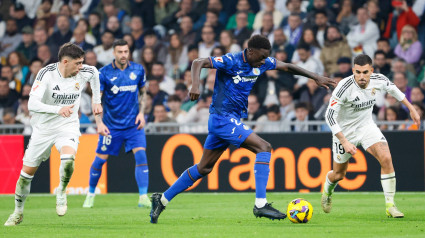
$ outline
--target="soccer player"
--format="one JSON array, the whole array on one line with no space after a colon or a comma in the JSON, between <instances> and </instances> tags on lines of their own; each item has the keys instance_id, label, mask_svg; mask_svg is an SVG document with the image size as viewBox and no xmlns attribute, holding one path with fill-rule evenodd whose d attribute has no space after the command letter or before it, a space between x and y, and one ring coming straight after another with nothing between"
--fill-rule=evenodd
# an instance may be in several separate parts
<instances>
[{"instance_id":1,"label":"soccer player","mask_svg":"<svg viewBox=\"0 0 425 238\"><path fill-rule=\"evenodd\" d=\"M113 44L114 61L100 69L100 88L103 98L104 112L103 119L98 126L99 139L95 158L90 169L89 190L83 206L85 208L91 208L94 204L95 190L101 175L103 165L107 160L109 155L118 155L123 142L125 143L125 148L126 152L133 151L136 163L135 168L135 175L139 191L139 199L138 206L150 208L152 203L147 196L148 183L149 175L146 152L146 138L144 130L145 121L143 113L145 104L146 92L145 87L145 71L142 65L129 61L129 44L124 40L117 40Z\"/></svg>"},{"instance_id":2,"label":"soccer player","mask_svg":"<svg viewBox=\"0 0 425 238\"><path fill-rule=\"evenodd\" d=\"M386 212L388 217L401 218L405 215L396 208L394 201L394 197L396 189L396 180L390 152L388 144L384 136L372 119L372 111L378 94L387 92L400 101L410 110L410 115L416 125L420 126L420 117L414 108L401 91L385 76L381 74L373 73L372 61L370 57L366 55L359 55L354 60L353 75L342 80L334 90L326 112L326 121L332 130L333 138L332 148L333 152L333 170L328 172L324 185L324 189L321 202L324 212L329 213L332 207L332 195L337 183L345 177L350 157L356 153L357 146L361 145L364 149L378 160L381 166L381 183L383 188L386 204Z\"/></svg>"},{"instance_id":3,"label":"soccer player","mask_svg":"<svg viewBox=\"0 0 425 238\"><path fill-rule=\"evenodd\" d=\"M272 146L256 134L239 119L247 117L247 108L248 96L258 76L268 70L281 70L311 78L319 85L327 88L327 85L335 85L331 79L310 72L292 64L288 64L269 57L271 46L269 41L265 36L255 35L248 40L248 48L241 52L233 54L229 53L220 57L198 58L192 63L192 87L190 91L190 100L197 100L199 96L200 72L201 68L213 68L217 69L213 98L210 108L210 115L208 125L209 134L205 142L203 154L200 163L188 168L171 187L162 194L156 193L152 195L151 223L156 223L160 214L174 197L185 190L198 180L210 173L218 159L230 144L247 149L256 154L256 162L254 168L256 187L256 197L253 212L256 217L266 217L272 219L283 219L287 216L271 206L266 199L266 189L269 173L269 164Z\"/></svg>"},{"instance_id":4,"label":"soccer player","mask_svg":"<svg viewBox=\"0 0 425 238\"><path fill-rule=\"evenodd\" d=\"M16 186L15 195L15 209L4 225L7 226L13 226L22 222L23 218L24 203L30 191L31 182L40 164L50 157L51 148L54 144L60 153L61 162L59 170L60 178L60 182L56 192L56 211L59 216L65 216L67 208L66 188L72 175L74 168L74 161L78 146L80 133L79 126L78 110L80 105L81 92L88 81L90 83L93 93L93 112L96 116L97 123L100 121L98 116L102 111L100 95L99 74L95 67L83 64L84 56L84 51L79 47L70 43L65 43L59 50L58 56L59 62L48 65L40 70L32 87L28 105L29 110L32 114L31 123L33 130L30 141L23 157L23 166Z\"/></svg>"}]
</instances>

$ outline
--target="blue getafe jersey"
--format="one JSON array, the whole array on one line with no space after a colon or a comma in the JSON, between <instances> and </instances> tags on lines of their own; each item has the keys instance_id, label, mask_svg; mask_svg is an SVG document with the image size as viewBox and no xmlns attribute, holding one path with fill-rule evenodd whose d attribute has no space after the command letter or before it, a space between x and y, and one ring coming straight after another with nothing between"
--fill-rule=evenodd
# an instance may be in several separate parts
<instances>
[{"instance_id":1,"label":"blue getafe jersey","mask_svg":"<svg viewBox=\"0 0 425 238\"><path fill-rule=\"evenodd\" d=\"M251 67L247 61L246 56L246 50L241 52L232 54L230 53L220 57L211 57L209 58L213 68L217 69L212 103L210 106L210 114L219 114L228 116L232 116L236 118L247 118L247 110L248 96L258 76L268 70L272 70L276 68L276 58L268 57L263 65L258 68Z\"/></svg>"},{"instance_id":2,"label":"blue getafe jersey","mask_svg":"<svg viewBox=\"0 0 425 238\"><path fill-rule=\"evenodd\" d=\"M127 129L136 126L135 123L136 117L139 112L139 104L138 99L139 89L143 88L146 80L145 73L143 66L134 62L130 62L126 69L121 70L115 66L115 62L110 63L99 70L100 90L103 91L102 104L104 111L103 121L109 129Z\"/></svg>"}]
</instances>

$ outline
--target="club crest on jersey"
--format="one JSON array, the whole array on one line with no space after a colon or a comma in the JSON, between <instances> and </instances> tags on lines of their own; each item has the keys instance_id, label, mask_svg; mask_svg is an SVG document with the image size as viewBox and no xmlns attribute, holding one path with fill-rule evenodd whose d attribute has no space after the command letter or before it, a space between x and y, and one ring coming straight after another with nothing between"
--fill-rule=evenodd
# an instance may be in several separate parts
<instances>
[{"instance_id":1,"label":"club crest on jersey","mask_svg":"<svg viewBox=\"0 0 425 238\"><path fill-rule=\"evenodd\" d=\"M137 75L133 72L131 72L129 76L129 77L131 80L135 80L137 77Z\"/></svg>"},{"instance_id":2,"label":"club crest on jersey","mask_svg":"<svg viewBox=\"0 0 425 238\"><path fill-rule=\"evenodd\" d=\"M223 63L223 61L222 57L216 57L213 59L217 62Z\"/></svg>"},{"instance_id":3,"label":"club crest on jersey","mask_svg":"<svg viewBox=\"0 0 425 238\"><path fill-rule=\"evenodd\" d=\"M78 82L76 82L75 87L75 88L77 92L80 88L80 86Z\"/></svg>"},{"instance_id":4,"label":"club crest on jersey","mask_svg":"<svg viewBox=\"0 0 425 238\"><path fill-rule=\"evenodd\" d=\"M252 72L253 70L253 74L258 75L260 75L261 72L260 71L258 68L253 68Z\"/></svg>"},{"instance_id":5,"label":"club crest on jersey","mask_svg":"<svg viewBox=\"0 0 425 238\"><path fill-rule=\"evenodd\" d=\"M376 93L376 88L373 88L371 92L371 94L373 97Z\"/></svg>"}]
</instances>

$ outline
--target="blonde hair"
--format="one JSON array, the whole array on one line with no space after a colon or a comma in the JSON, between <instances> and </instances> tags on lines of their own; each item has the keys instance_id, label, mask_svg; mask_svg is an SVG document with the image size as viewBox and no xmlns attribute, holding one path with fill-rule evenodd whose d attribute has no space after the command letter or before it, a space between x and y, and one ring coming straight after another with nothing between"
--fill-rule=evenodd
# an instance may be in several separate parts
<instances>
[{"instance_id":1,"label":"blonde hair","mask_svg":"<svg viewBox=\"0 0 425 238\"><path fill-rule=\"evenodd\" d=\"M400 44L403 49L403 50L407 50L412 44L418 40L418 36L416 30L413 26L409 25L405 25L402 29L402 30L400 38ZM411 31L413 35L411 41L408 40L404 38L403 33L407 31Z\"/></svg>"}]
</instances>

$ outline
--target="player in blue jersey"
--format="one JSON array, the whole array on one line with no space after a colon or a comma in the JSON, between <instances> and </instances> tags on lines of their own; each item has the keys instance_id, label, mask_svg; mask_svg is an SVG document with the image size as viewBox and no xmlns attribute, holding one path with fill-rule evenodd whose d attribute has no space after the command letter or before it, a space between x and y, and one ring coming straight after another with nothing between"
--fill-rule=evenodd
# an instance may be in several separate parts
<instances>
[{"instance_id":1,"label":"player in blue jersey","mask_svg":"<svg viewBox=\"0 0 425 238\"><path fill-rule=\"evenodd\" d=\"M157 223L158 217L169 201L192 185L198 180L210 173L218 159L230 144L250 150L256 154L256 160L254 168L256 188L256 198L253 212L256 217L266 217L272 219L283 219L287 216L271 206L266 199L266 189L269 173L269 164L272 146L256 134L239 119L247 117L247 98L258 76L268 70L280 70L314 79L318 85L326 88L337 85L333 80L316 74L292 64L285 63L269 57L271 46L269 41L265 36L255 35L248 40L248 48L241 52L233 54L229 53L220 57L198 58L192 63L192 87L189 93L191 100L197 100L199 96L200 72L201 68L213 68L217 69L213 98L213 102L210 106L210 115L208 125L209 133L204 145L203 155L199 163L187 169L171 187L162 194L156 192L152 196L151 223Z\"/></svg>"},{"instance_id":2,"label":"player in blue jersey","mask_svg":"<svg viewBox=\"0 0 425 238\"><path fill-rule=\"evenodd\" d=\"M106 162L109 155L118 155L123 142L125 143L125 148L126 152L133 151L136 163L135 168L135 175L139 191L139 207L151 207L151 203L147 195L149 173L148 169L146 151L146 138L144 130L145 121L143 113L145 104L146 93L145 88L145 71L142 65L129 61L129 47L126 41L119 40L113 43L113 49L115 60L110 64L100 69L100 89L102 93L102 101L104 105L103 122L98 125L99 140L95 158L90 170L89 191L82 207L89 208L93 207L94 203L95 190L102 171L102 166Z\"/></svg>"}]
</instances>

